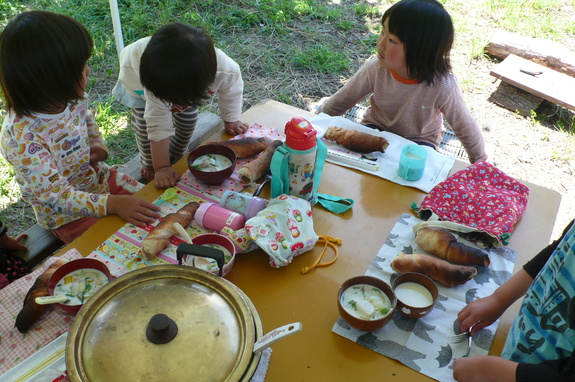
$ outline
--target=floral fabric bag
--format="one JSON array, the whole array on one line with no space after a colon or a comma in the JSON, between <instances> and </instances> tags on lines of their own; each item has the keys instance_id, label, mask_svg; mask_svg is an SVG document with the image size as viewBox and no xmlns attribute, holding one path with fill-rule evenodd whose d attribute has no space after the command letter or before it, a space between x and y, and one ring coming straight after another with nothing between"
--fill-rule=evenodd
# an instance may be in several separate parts
<instances>
[{"instance_id":1,"label":"floral fabric bag","mask_svg":"<svg viewBox=\"0 0 575 382\"><path fill-rule=\"evenodd\" d=\"M293 257L306 252L313 248L318 240L318 237L314 231L311 206L309 202L303 199L293 196L283 194L269 201L268 206L246 222L245 230L254 242L270 256L270 265L276 268L287 265L292 261Z\"/></svg>"},{"instance_id":2,"label":"floral fabric bag","mask_svg":"<svg viewBox=\"0 0 575 382\"><path fill-rule=\"evenodd\" d=\"M414 206L419 217L427 221L422 225L430 225L439 226L466 234L470 239L491 247L497 247L508 244L508 240L517 222L521 217L527 207L529 195L529 188L487 162L481 161L453 174L444 181L433 188L425 198L419 207Z\"/></svg>"}]
</instances>

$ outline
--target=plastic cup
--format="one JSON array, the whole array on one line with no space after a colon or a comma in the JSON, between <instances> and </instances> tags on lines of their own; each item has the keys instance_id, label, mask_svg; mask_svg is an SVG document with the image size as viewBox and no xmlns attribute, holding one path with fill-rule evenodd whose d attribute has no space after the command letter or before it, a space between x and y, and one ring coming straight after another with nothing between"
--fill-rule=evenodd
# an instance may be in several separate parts
<instances>
[{"instance_id":1,"label":"plastic cup","mask_svg":"<svg viewBox=\"0 0 575 382\"><path fill-rule=\"evenodd\" d=\"M423 176L428 152L424 147L416 144L410 144L402 147L400 157L398 173L404 180L413 181L419 180Z\"/></svg>"}]
</instances>

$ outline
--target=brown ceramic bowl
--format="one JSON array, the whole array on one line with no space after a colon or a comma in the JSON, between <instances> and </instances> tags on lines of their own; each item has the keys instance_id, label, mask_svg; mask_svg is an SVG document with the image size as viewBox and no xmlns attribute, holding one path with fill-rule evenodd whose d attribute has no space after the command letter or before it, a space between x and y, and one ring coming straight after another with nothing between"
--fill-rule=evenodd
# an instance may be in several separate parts
<instances>
[{"instance_id":1,"label":"brown ceramic bowl","mask_svg":"<svg viewBox=\"0 0 575 382\"><path fill-rule=\"evenodd\" d=\"M51 296L55 295L55 289L58 282L71 273L77 270L84 269L95 269L105 274L109 282L115 278L111 274L107 266L102 262L98 260L90 258L83 258L72 260L59 267L52 275L49 280L47 286L49 295ZM65 312L71 314L76 314L84 304L71 305L64 303L56 303L57 306Z\"/></svg>"},{"instance_id":2,"label":"brown ceramic bowl","mask_svg":"<svg viewBox=\"0 0 575 382\"><path fill-rule=\"evenodd\" d=\"M434 281L426 275L419 273L411 272L399 275L393 282L393 290L397 298L397 310L406 317L411 318L420 318L430 313L433 309L438 297L438 288Z\"/></svg>"},{"instance_id":3,"label":"brown ceramic bowl","mask_svg":"<svg viewBox=\"0 0 575 382\"><path fill-rule=\"evenodd\" d=\"M188 168L193 176L200 181L208 185L216 185L220 184L231 176L235 169L237 157L233 150L225 146L213 144L205 144L194 149L188 156ZM223 155L231 161L231 166L219 171L203 171L192 166L195 160L204 155L208 155L209 154L216 154Z\"/></svg>"},{"instance_id":4,"label":"brown ceramic bowl","mask_svg":"<svg viewBox=\"0 0 575 382\"><path fill-rule=\"evenodd\" d=\"M369 332L374 331L383 327L390 321L393 316L396 306L396 298L390 286L382 280L378 278L364 275L351 278L347 280L340 286L338 294L338 309L341 316L351 327L363 331ZM391 304L391 308L383 318L372 320L367 320L356 317L347 311L342 304L342 295L348 288L360 284L367 284L375 287L383 291L388 298Z\"/></svg>"}]
</instances>

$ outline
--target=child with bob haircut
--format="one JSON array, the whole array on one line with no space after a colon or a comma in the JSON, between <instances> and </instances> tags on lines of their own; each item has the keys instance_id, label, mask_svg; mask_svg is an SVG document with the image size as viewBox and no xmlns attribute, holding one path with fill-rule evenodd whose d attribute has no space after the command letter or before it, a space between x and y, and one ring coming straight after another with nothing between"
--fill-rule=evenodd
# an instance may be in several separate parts
<instances>
[{"instance_id":1,"label":"child with bob haircut","mask_svg":"<svg viewBox=\"0 0 575 382\"><path fill-rule=\"evenodd\" d=\"M71 17L45 11L31 11L22 13L9 22L0 35L0 82L7 113L4 119L0 140L0 151L13 168L23 199L32 205L39 224L50 230L65 243L70 243L103 216L115 214L135 225L142 226L159 218L159 207L132 194L144 186L102 162L108 157L106 145L88 107L85 92L91 70L87 63L93 48L92 38L84 26Z\"/></svg>"},{"instance_id":2,"label":"child with bob haircut","mask_svg":"<svg viewBox=\"0 0 575 382\"><path fill-rule=\"evenodd\" d=\"M115 98L124 105L132 108L131 120L139 150L142 176L149 180L154 179L157 188L166 188L174 186L179 178L179 174L170 166L176 161L184 156L195 128L198 116L198 107L213 95L218 93L218 104L227 134L235 135L245 132L249 126L239 120L242 106L243 82L238 64L223 52L215 47L210 37L203 29L184 23L171 23L160 28L152 36L141 39L129 45L121 51L119 80L113 91Z\"/></svg>"},{"instance_id":3,"label":"child with bob haircut","mask_svg":"<svg viewBox=\"0 0 575 382\"><path fill-rule=\"evenodd\" d=\"M457 321L462 332L466 331L473 325L472 334L494 323L514 302L523 297L523 302L507 336L501 356L475 356L456 359L454 363L453 374L455 380L463 382L484 381L533 382L554 381L552 382L575 381L575 279L573 270L575 269L575 224L572 220L560 237L541 251L508 280L488 296L472 301L459 312Z\"/></svg>"},{"instance_id":4,"label":"child with bob haircut","mask_svg":"<svg viewBox=\"0 0 575 382\"><path fill-rule=\"evenodd\" d=\"M325 102L318 110L332 116L341 115L370 94L370 104L363 118L362 124L380 130L395 133L419 144L437 148L443 139L443 115L465 148L471 163L487 159L483 137L479 127L466 104L451 69L449 57L454 38L454 32L451 16L437 0L401 0L387 9L382 18L382 31L377 42L377 55L366 62L347 83Z\"/></svg>"}]
</instances>

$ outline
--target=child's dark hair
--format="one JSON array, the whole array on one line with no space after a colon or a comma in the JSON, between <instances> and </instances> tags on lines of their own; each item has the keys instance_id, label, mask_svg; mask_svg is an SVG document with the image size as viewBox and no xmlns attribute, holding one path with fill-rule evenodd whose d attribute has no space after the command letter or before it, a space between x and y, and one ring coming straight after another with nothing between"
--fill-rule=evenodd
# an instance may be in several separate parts
<instances>
[{"instance_id":1,"label":"child's dark hair","mask_svg":"<svg viewBox=\"0 0 575 382\"><path fill-rule=\"evenodd\" d=\"M215 79L217 68L216 52L211 37L201 28L183 23L170 23L157 30L152 36L142 55L140 62L140 80L143 86L160 99L181 106L199 106L208 98L207 89Z\"/></svg>"},{"instance_id":2,"label":"child's dark hair","mask_svg":"<svg viewBox=\"0 0 575 382\"><path fill-rule=\"evenodd\" d=\"M60 109L69 102L84 97L81 84L84 69L93 49L93 40L85 27L72 17L45 11L28 11L20 14L10 21L0 35L0 82L6 108L20 115L28 115L35 112L49 112Z\"/></svg>"},{"instance_id":3,"label":"child's dark hair","mask_svg":"<svg viewBox=\"0 0 575 382\"><path fill-rule=\"evenodd\" d=\"M398 37L404 43L407 69L410 77L432 84L435 79L443 76L451 71L450 54L454 39L454 30L452 21L450 16L441 3L436 0L402 0L388 8L382 18L382 25L388 18L388 28L390 33Z\"/></svg>"}]
</instances>

